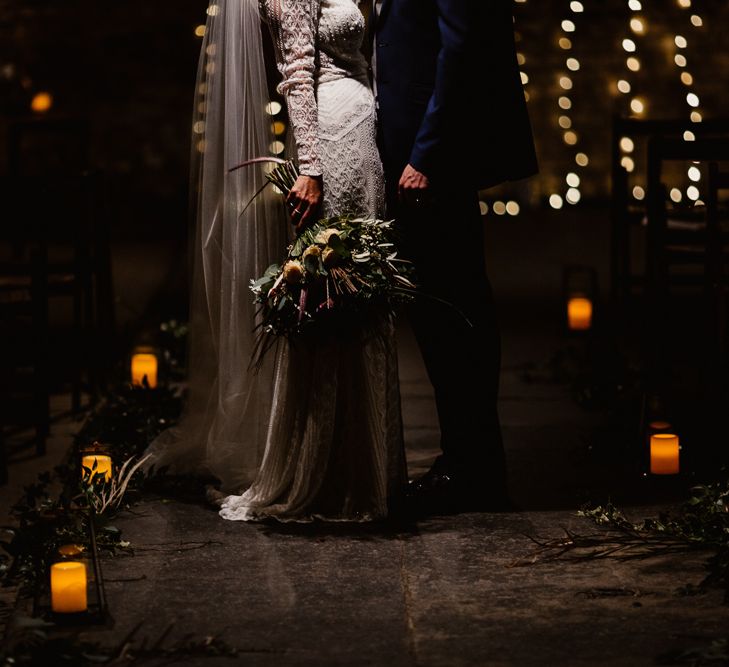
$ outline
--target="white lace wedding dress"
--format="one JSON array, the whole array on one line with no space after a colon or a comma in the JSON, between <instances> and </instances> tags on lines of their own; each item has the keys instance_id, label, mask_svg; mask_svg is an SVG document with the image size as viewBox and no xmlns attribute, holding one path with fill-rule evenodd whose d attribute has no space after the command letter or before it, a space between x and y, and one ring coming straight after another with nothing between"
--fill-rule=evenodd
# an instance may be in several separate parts
<instances>
[{"instance_id":1,"label":"white lace wedding dress","mask_svg":"<svg viewBox=\"0 0 729 667\"><path fill-rule=\"evenodd\" d=\"M272 413L263 462L253 485L241 495L230 495L223 500L219 515L228 520L257 520L273 518L283 521L369 521L386 517L388 500L406 481L396 351L392 319L384 318L345 336L280 344L277 351ZM360 51L365 30L364 17L353 0L259 0L262 14L272 30L282 82L279 90L285 95L302 175L323 175L325 217L341 214L382 215L384 206L384 179L375 140L375 106L368 80L366 62Z\"/></svg>"}]
</instances>

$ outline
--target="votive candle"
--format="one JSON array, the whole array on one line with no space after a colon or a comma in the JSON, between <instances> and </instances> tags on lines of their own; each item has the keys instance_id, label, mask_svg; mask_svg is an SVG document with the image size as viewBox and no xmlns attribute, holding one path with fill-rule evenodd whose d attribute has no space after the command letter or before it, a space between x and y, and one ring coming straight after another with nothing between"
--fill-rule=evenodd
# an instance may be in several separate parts
<instances>
[{"instance_id":1,"label":"votive candle","mask_svg":"<svg viewBox=\"0 0 729 667\"><path fill-rule=\"evenodd\" d=\"M677 435L668 433L656 433L651 436L650 445L650 470L652 474L659 475L674 475L679 473L679 439Z\"/></svg>"},{"instance_id":2,"label":"votive candle","mask_svg":"<svg viewBox=\"0 0 729 667\"><path fill-rule=\"evenodd\" d=\"M582 331L590 329L592 324L593 307L591 299L583 297L574 297L569 299L568 304L568 325L571 330Z\"/></svg>"},{"instance_id":3,"label":"votive candle","mask_svg":"<svg viewBox=\"0 0 729 667\"><path fill-rule=\"evenodd\" d=\"M132 385L144 386L144 377L146 376L149 388L156 388L158 379L158 361L157 356L151 353L137 353L132 356L131 365Z\"/></svg>"},{"instance_id":4,"label":"votive candle","mask_svg":"<svg viewBox=\"0 0 729 667\"><path fill-rule=\"evenodd\" d=\"M82 459L82 476L85 477L87 473L85 468L91 470L91 478L98 474L103 474L107 482L111 480L112 476L112 460L110 456L106 455L85 455ZM94 470L94 465L96 462L96 467Z\"/></svg>"},{"instance_id":5,"label":"votive candle","mask_svg":"<svg viewBox=\"0 0 729 667\"><path fill-rule=\"evenodd\" d=\"M83 563L70 561L52 564L51 569L51 602L52 610L57 613L77 613L86 611L88 606L87 595L87 583L86 568Z\"/></svg>"}]
</instances>

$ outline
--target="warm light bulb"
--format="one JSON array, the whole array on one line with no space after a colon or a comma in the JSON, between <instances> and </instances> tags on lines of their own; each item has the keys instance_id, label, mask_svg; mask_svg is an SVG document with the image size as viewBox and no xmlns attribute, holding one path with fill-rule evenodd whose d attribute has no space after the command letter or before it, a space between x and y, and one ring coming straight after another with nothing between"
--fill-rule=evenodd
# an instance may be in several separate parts
<instances>
[{"instance_id":1,"label":"warm light bulb","mask_svg":"<svg viewBox=\"0 0 729 667\"><path fill-rule=\"evenodd\" d=\"M583 3L577 0L573 0L570 4L570 8L572 12L577 13L581 13L585 10L584 9Z\"/></svg>"},{"instance_id":2,"label":"warm light bulb","mask_svg":"<svg viewBox=\"0 0 729 667\"><path fill-rule=\"evenodd\" d=\"M698 107L700 103L699 97L694 93L688 93L686 97L686 100L689 106L694 107Z\"/></svg>"},{"instance_id":3,"label":"warm light bulb","mask_svg":"<svg viewBox=\"0 0 729 667\"><path fill-rule=\"evenodd\" d=\"M558 194L552 194L549 199L549 203L552 208L557 209L561 209L563 206L563 202L562 197Z\"/></svg>"},{"instance_id":4,"label":"warm light bulb","mask_svg":"<svg viewBox=\"0 0 729 667\"><path fill-rule=\"evenodd\" d=\"M569 70L573 71L577 71L580 69L580 65L579 61L575 58L568 58L566 62L566 65Z\"/></svg>"},{"instance_id":5,"label":"warm light bulb","mask_svg":"<svg viewBox=\"0 0 729 667\"><path fill-rule=\"evenodd\" d=\"M631 90L631 86L629 82L621 79L616 83L618 91L624 94L628 94Z\"/></svg>"},{"instance_id":6,"label":"warm light bulb","mask_svg":"<svg viewBox=\"0 0 729 667\"><path fill-rule=\"evenodd\" d=\"M558 104L562 109L567 110L571 109L572 105L572 103L569 97L564 96L560 96L558 102Z\"/></svg>"},{"instance_id":7,"label":"warm light bulb","mask_svg":"<svg viewBox=\"0 0 729 667\"><path fill-rule=\"evenodd\" d=\"M566 37L561 37L559 40L559 45L561 49L567 50L571 49L572 45L572 43L570 39Z\"/></svg>"},{"instance_id":8,"label":"warm light bulb","mask_svg":"<svg viewBox=\"0 0 729 667\"><path fill-rule=\"evenodd\" d=\"M201 38L205 36L206 29L205 25L198 25L195 29L194 33L196 36Z\"/></svg>"},{"instance_id":9,"label":"warm light bulb","mask_svg":"<svg viewBox=\"0 0 729 667\"><path fill-rule=\"evenodd\" d=\"M626 59L626 67L630 70L635 72L640 70L640 61L635 57L630 57Z\"/></svg>"},{"instance_id":10,"label":"warm light bulb","mask_svg":"<svg viewBox=\"0 0 729 667\"><path fill-rule=\"evenodd\" d=\"M687 196L690 200L695 201L699 199L700 194L698 188L693 185L687 188L686 193Z\"/></svg>"},{"instance_id":11,"label":"warm light bulb","mask_svg":"<svg viewBox=\"0 0 729 667\"><path fill-rule=\"evenodd\" d=\"M628 4L629 8L633 11L639 11L642 9L642 5L640 1L638 0L629 0Z\"/></svg>"},{"instance_id":12,"label":"warm light bulb","mask_svg":"<svg viewBox=\"0 0 729 667\"><path fill-rule=\"evenodd\" d=\"M635 33L640 35L644 34L645 30L645 25L644 21L640 18L635 17L631 19L630 24L631 30Z\"/></svg>"},{"instance_id":13,"label":"warm light bulb","mask_svg":"<svg viewBox=\"0 0 729 667\"><path fill-rule=\"evenodd\" d=\"M621 160L621 165L625 168L627 172L632 173L635 168L635 163L633 159L625 155Z\"/></svg>"},{"instance_id":14,"label":"warm light bulb","mask_svg":"<svg viewBox=\"0 0 729 667\"><path fill-rule=\"evenodd\" d=\"M632 192L634 198L639 201L643 200L645 197L645 189L640 186L634 186Z\"/></svg>"},{"instance_id":15,"label":"warm light bulb","mask_svg":"<svg viewBox=\"0 0 729 667\"><path fill-rule=\"evenodd\" d=\"M569 20L563 20L561 24L562 30L565 32L574 32L576 27L573 21Z\"/></svg>"},{"instance_id":16,"label":"warm light bulb","mask_svg":"<svg viewBox=\"0 0 729 667\"><path fill-rule=\"evenodd\" d=\"M675 64L679 67L685 67L687 64L687 60L685 56L681 54L676 54L674 58L674 60Z\"/></svg>"},{"instance_id":17,"label":"warm light bulb","mask_svg":"<svg viewBox=\"0 0 729 667\"><path fill-rule=\"evenodd\" d=\"M694 27L699 27L703 26L703 22L702 18L698 15L692 15L691 18L691 22Z\"/></svg>"},{"instance_id":18,"label":"warm light bulb","mask_svg":"<svg viewBox=\"0 0 729 667\"><path fill-rule=\"evenodd\" d=\"M581 195L580 191L576 188L569 188L566 194L566 198L567 202L574 205L578 203L581 199Z\"/></svg>"},{"instance_id":19,"label":"warm light bulb","mask_svg":"<svg viewBox=\"0 0 729 667\"><path fill-rule=\"evenodd\" d=\"M697 111L692 111L690 117L691 121L695 123L701 123L703 119L701 113Z\"/></svg>"},{"instance_id":20,"label":"warm light bulb","mask_svg":"<svg viewBox=\"0 0 729 667\"><path fill-rule=\"evenodd\" d=\"M682 195L681 191L677 188L672 188L670 191L669 196L671 200L675 203L679 203L682 199Z\"/></svg>"},{"instance_id":21,"label":"warm light bulb","mask_svg":"<svg viewBox=\"0 0 729 667\"><path fill-rule=\"evenodd\" d=\"M498 215L504 215L506 211L506 204L502 201L494 201L492 207L493 212Z\"/></svg>"},{"instance_id":22,"label":"warm light bulb","mask_svg":"<svg viewBox=\"0 0 729 667\"><path fill-rule=\"evenodd\" d=\"M696 182L700 181L701 177L701 173L700 169L695 166L691 166L688 170L687 175L690 180Z\"/></svg>"},{"instance_id":23,"label":"warm light bulb","mask_svg":"<svg viewBox=\"0 0 729 667\"><path fill-rule=\"evenodd\" d=\"M575 172L571 172L567 174L566 179L565 179L569 187L574 188L579 187L580 183L580 178Z\"/></svg>"},{"instance_id":24,"label":"warm light bulb","mask_svg":"<svg viewBox=\"0 0 729 667\"><path fill-rule=\"evenodd\" d=\"M635 97L632 101L631 99L630 107L634 114L642 114L645 110L645 105L644 101L640 98Z\"/></svg>"},{"instance_id":25,"label":"warm light bulb","mask_svg":"<svg viewBox=\"0 0 729 667\"><path fill-rule=\"evenodd\" d=\"M559 80L559 84L562 88L566 90L570 90L573 86L573 83L570 77L566 76L561 76Z\"/></svg>"},{"instance_id":26,"label":"warm light bulb","mask_svg":"<svg viewBox=\"0 0 729 667\"><path fill-rule=\"evenodd\" d=\"M279 114L282 109L282 105L276 101L271 101L266 106L266 112L270 115L274 116Z\"/></svg>"},{"instance_id":27,"label":"warm light bulb","mask_svg":"<svg viewBox=\"0 0 729 667\"><path fill-rule=\"evenodd\" d=\"M636 51L636 46L635 42L631 39L623 39L622 44L623 49L627 52L628 52L632 53Z\"/></svg>"},{"instance_id":28,"label":"warm light bulb","mask_svg":"<svg viewBox=\"0 0 729 667\"><path fill-rule=\"evenodd\" d=\"M509 201L506 205L506 211L509 215L513 216L517 216L520 212L520 208L519 204L515 201Z\"/></svg>"},{"instance_id":29,"label":"warm light bulb","mask_svg":"<svg viewBox=\"0 0 729 667\"><path fill-rule=\"evenodd\" d=\"M675 45L679 48L686 48L687 46L687 42L686 38L680 35L676 35L674 39Z\"/></svg>"},{"instance_id":30,"label":"warm light bulb","mask_svg":"<svg viewBox=\"0 0 729 667\"><path fill-rule=\"evenodd\" d=\"M564 142L568 145L573 145L577 144L578 140L577 134L574 131L570 130L565 132L563 136Z\"/></svg>"},{"instance_id":31,"label":"warm light bulb","mask_svg":"<svg viewBox=\"0 0 729 667\"><path fill-rule=\"evenodd\" d=\"M588 155L582 152L578 152L575 157L575 161L580 167L584 167L589 164L589 160Z\"/></svg>"},{"instance_id":32,"label":"warm light bulb","mask_svg":"<svg viewBox=\"0 0 729 667\"><path fill-rule=\"evenodd\" d=\"M53 107L53 97L50 93L44 92L40 92L34 96L31 102L31 108L33 112L40 113L48 112Z\"/></svg>"},{"instance_id":33,"label":"warm light bulb","mask_svg":"<svg viewBox=\"0 0 729 667\"><path fill-rule=\"evenodd\" d=\"M569 116L563 115L561 116L560 116L558 121L559 125L562 129L567 129L571 128L572 124L571 118Z\"/></svg>"},{"instance_id":34,"label":"warm light bulb","mask_svg":"<svg viewBox=\"0 0 729 667\"><path fill-rule=\"evenodd\" d=\"M622 137L620 141L620 149L627 153L633 152L634 148L634 142L631 138L627 137Z\"/></svg>"}]
</instances>

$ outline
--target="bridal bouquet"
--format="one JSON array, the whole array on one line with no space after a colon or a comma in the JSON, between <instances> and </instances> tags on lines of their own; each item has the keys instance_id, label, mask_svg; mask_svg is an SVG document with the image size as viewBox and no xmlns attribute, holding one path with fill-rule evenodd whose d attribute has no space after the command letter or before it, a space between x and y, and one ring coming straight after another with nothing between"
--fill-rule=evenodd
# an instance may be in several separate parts
<instances>
[{"instance_id":1,"label":"bridal bouquet","mask_svg":"<svg viewBox=\"0 0 729 667\"><path fill-rule=\"evenodd\" d=\"M271 265L260 278L251 281L251 288L260 306L262 336L259 345L259 360L277 337L295 335L306 329L336 317L363 314L374 308L391 310L397 303L410 300L415 294L410 263L397 257L392 222L371 218L342 216L336 218L321 220L303 231L288 248L286 257L281 263ZM290 190L297 177L296 169L290 161L280 165L269 174L269 180L286 194Z\"/></svg>"}]
</instances>

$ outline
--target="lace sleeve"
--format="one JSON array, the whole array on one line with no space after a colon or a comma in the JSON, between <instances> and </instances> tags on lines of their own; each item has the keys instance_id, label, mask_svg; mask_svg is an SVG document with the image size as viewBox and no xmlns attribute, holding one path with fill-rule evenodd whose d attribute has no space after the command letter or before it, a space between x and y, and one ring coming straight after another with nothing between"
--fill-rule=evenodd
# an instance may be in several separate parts
<instances>
[{"instance_id":1,"label":"lace sleeve","mask_svg":"<svg viewBox=\"0 0 729 667\"><path fill-rule=\"evenodd\" d=\"M323 173L319 161L318 138L318 112L314 88L316 60L316 29L320 0L264 0L265 12L271 30L277 53L278 66L283 78L278 90L286 99L290 119L297 148L300 171L303 175L318 176Z\"/></svg>"}]
</instances>

